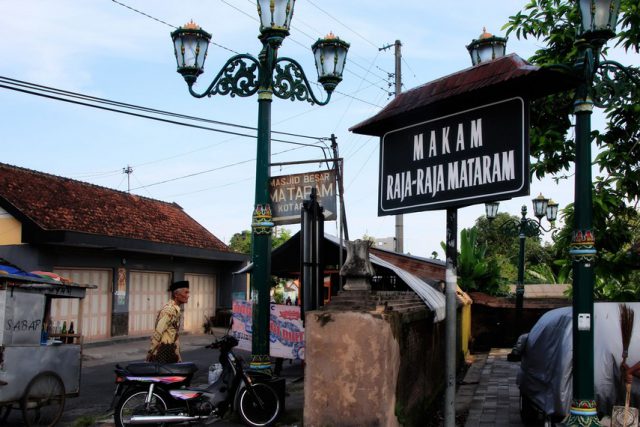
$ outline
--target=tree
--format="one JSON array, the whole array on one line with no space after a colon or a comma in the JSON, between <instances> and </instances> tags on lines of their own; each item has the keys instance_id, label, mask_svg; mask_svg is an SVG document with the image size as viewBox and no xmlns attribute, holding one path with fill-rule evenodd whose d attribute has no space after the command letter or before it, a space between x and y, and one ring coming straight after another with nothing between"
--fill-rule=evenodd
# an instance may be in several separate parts
<instances>
[{"instance_id":1,"label":"tree","mask_svg":"<svg viewBox=\"0 0 640 427\"><path fill-rule=\"evenodd\" d=\"M481 291L491 295L504 295L506 292L506 288L500 279L499 265L494 260L486 258L487 244L477 241L477 230L475 226L469 229L462 229L460 239L460 249L457 260L457 265L458 285L465 291ZM447 250L443 241L441 245L445 251Z\"/></svg>"},{"instance_id":2,"label":"tree","mask_svg":"<svg viewBox=\"0 0 640 427\"><path fill-rule=\"evenodd\" d=\"M640 80L640 68L628 66L629 74L618 72L613 75L600 72L595 76L594 87L606 90L595 93L595 100L607 100L604 110L607 122L604 130L592 132L597 148L595 162L599 168L593 192L593 230L595 234L598 258L595 264L596 282L596 293L602 293L603 284L617 282L624 289L631 280L637 280L626 260L629 248L640 239L639 233L629 233L629 225L638 223L637 204L640 198L640 92L632 77ZM540 66L569 65L577 59L576 32L581 19L575 1L561 0L531 0L522 11L510 17L503 29L521 39L535 38L544 45L528 61ZM540 178L550 174L555 180L566 179L575 158L575 145L570 133L573 93L569 91L533 101L530 113L530 142L532 161L532 173ZM637 0L622 0L617 35L608 45L621 47L628 54L637 56L640 52L640 6ZM556 242L557 254L563 257L558 263L563 267L563 272L568 278L571 264L568 253L573 221L573 205L563 209L567 225ZM614 78L620 91L607 92L606 76ZM601 63L607 58L609 51L605 46L599 57Z\"/></svg>"},{"instance_id":3,"label":"tree","mask_svg":"<svg viewBox=\"0 0 640 427\"><path fill-rule=\"evenodd\" d=\"M245 230L240 233L235 233L230 240L229 245L230 249L240 253L249 254L251 253L251 238L252 234L250 230ZM282 228L275 228L272 240L272 248L278 247L291 238L291 233L289 230Z\"/></svg>"},{"instance_id":4,"label":"tree","mask_svg":"<svg viewBox=\"0 0 640 427\"><path fill-rule=\"evenodd\" d=\"M505 223L519 223L520 217L501 212L491 222L483 215L476 220L475 226L478 231L478 242L487 246L486 257L494 260L499 265L501 278L504 282L513 284L517 282L519 255L519 236L504 232ZM529 237L525 238L525 270L524 283L556 283L557 267L555 271L547 266L552 265L554 252L550 246L542 245L540 238Z\"/></svg>"}]
</instances>

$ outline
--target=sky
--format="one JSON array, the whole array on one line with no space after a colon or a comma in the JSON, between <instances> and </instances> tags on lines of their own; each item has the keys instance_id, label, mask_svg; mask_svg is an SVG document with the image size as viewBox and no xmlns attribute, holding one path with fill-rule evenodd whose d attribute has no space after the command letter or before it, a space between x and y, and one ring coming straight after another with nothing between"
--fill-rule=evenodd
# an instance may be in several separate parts
<instances>
[{"instance_id":1,"label":"sky","mask_svg":"<svg viewBox=\"0 0 640 427\"><path fill-rule=\"evenodd\" d=\"M402 90L407 90L471 66L466 46L481 34L483 27L495 35L505 35L501 28L528 0L455 1L407 0L393 3L378 1L297 0L290 33L278 54L296 59L312 83L317 76L310 46L319 38L331 32L351 44L343 79L328 106L318 106L274 98L272 109L272 130L296 135L273 134L273 138L312 145L305 146L273 141L272 163L323 159L322 139L335 134L344 164L345 205L350 238L394 236L394 216L377 217L379 138L352 134L347 129L379 112L393 97L394 49L380 50L400 39L402 46ZM192 19L213 36L204 70L194 89L204 91L227 59L237 53L260 53L256 4L250 0L192 0L176 1L122 0L0 0L0 76L149 108L253 128L257 125L257 98L221 96L199 99L192 97L176 68L170 32ZM176 125L53 100L0 87L0 102L2 162L181 205L186 212L227 244L234 233L249 229L254 201L256 138ZM443 259L440 243L445 239L445 210L405 214L404 251L429 258L434 250ZM500 203L500 211L518 215L523 204L531 211L531 199L540 193L564 206L573 201L573 178L557 184L551 180L531 182L531 195ZM508 40L507 51L528 59L539 46L535 40L517 40L514 35ZM458 228L470 227L484 212L484 204L459 209ZM314 163L299 166L275 166L271 171L272 176L324 170L325 165ZM178 118L172 120L255 136L254 130ZM626 64L640 64L638 55L615 53L614 57ZM325 232L338 235L337 221L325 223ZM316 95L326 96L321 87L314 85ZM603 122L594 114L594 129ZM297 225L285 227L296 233Z\"/></svg>"}]
</instances>

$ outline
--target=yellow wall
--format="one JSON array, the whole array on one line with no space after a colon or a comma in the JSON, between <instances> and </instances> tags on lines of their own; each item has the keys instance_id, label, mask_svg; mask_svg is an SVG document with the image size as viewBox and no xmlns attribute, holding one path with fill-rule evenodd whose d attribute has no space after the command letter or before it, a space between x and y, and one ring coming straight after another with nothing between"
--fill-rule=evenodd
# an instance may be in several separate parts
<instances>
[{"instance_id":1,"label":"yellow wall","mask_svg":"<svg viewBox=\"0 0 640 427\"><path fill-rule=\"evenodd\" d=\"M461 315L462 313L461 326L461 350L465 358L469 352L469 344L471 337L471 304L467 304L462 306Z\"/></svg>"},{"instance_id":2,"label":"yellow wall","mask_svg":"<svg viewBox=\"0 0 640 427\"><path fill-rule=\"evenodd\" d=\"M0 245L22 244L21 236L22 232L21 227L21 223L5 211L0 208Z\"/></svg>"}]
</instances>

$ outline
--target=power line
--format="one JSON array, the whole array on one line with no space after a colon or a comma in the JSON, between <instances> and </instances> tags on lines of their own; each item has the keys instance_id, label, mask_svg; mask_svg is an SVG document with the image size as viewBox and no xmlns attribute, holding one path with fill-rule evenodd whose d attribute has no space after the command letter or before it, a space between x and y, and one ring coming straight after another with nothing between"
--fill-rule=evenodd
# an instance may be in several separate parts
<instances>
[{"instance_id":1,"label":"power line","mask_svg":"<svg viewBox=\"0 0 640 427\"><path fill-rule=\"evenodd\" d=\"M130 10L141 15L158 22L175 29L179 28L172 24L170 24L160 19L154 17L144 12L123 3L116 0L112 0L112 2L117 4ZM236 54L240 54L239 53L231 49L217 43L210 41L209 40L209 44L214 45Z\"/></svg>"},{"instance_id":2,"label":"power line","mask_svg":"<svg viewBox=\"0 0 640 427\"><path fill-rule=\"evenodd\" d=\"M176 26L168 23L160 19L154 17L148 14L116 0L112 0L112 2L131 10L146 17L156 21L172 28L177 28Z\"/></svg>"},{"instance_id":3,"label":"power line","mask_svg":"<svg viewBox=\"0 0 640 427\"><path fill-rule=\"evenodd\" d=\"M111 1L115 3L131 10L139 14L155 21L159 22L172 28L178 28L174 25L170 24L147 13L134 8L116 0ZM229 3L225 0L220 1L253 20L259 23L258 19L237 7ZM373 73L352 59L349 61L356 66L364 70L368 73L380 78L380 76ZM336 91L338 93L364 103L371 104L370 102L352 96L348 94ZM209 43L227 50L236 54L238 54L238 52L226 47L213 42ZM306 46L291 37L290 40L303 48L308 48ZM313 40L314 37L295 27L295 29ZM353 74L360 78L362 77L354 73ZM382 91L386 89L381 88L378 86ZM354 57L353 53L350 57ZM247 1L253 4L250 0ZM314 31L318 32L315 28Z\"/></svg>"},{"instance_id":4,"label":"power line","mask_svg":"<svg viewBox=\"0 0 640 427\"><path fill-rule=\"evenodd\" d=\"M126 111L116 108L105 107L91 103L103 104L161 115L190 120L216 124L243 129L257 131L257 129L253 127L192 116L155 109L87 95L23 81L2 76L0 76L0 83L0 87L16 91L61 101L105 110L169 123L239 136L255 138L255 135L251 135L176 121ZM320 141L328 138L275 131L271 133L289 136L310 139ZM90 102L81 102L63 97L81 99ZM272 139L274 141L289 143L294 142L284 140Z\"/></svg>"},{"instance_id":5,"label":"power line","mask_svg":"<svg viewBox=\"0 0 640 427\"><path fill-rule=\"evenodd\" d=\"M309 3L338 23L352 32L365 41L370 44L375 48L377 49L377 45L368 39L357 32L350 26L346 25L329 13L310 0L308 0L308 4Z\"/></svg>"},{"instance_id":6,"label":"power line","mask_svg":"<svg viewBox=\"0 0 640 427\"><path fill-rule=\"evenodd\" d=\"M253 158L233 163L202 171L197 172L168 179L160 181L154 183L133 188L130 190L136 190L150 187L180 180L204 174L229 168L235 166L252 162L253 162L257 159ZM290 149L281 151L273 154L273 156L296 150L302 148L300 147Z\"/></svg>"}]
</instances>

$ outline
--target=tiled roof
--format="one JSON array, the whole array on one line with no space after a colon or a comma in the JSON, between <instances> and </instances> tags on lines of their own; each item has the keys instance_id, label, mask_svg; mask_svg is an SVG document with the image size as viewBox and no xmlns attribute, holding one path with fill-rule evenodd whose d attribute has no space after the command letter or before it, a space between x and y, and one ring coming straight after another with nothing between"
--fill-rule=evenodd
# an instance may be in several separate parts
<instances>
[{"instance_id":1,"label":"tiled roof","mask_svg":"<svg viewBox=\"0 0 640 427\"><path fill-rule=\"evenodd\" d=\"M7 204L15 209L45 231L68 231L106 236L127 238L169 244L222 251L230 251L226 245L187 214L183 210L179 205L160 201L102 187L87 183L1 163L0 164L0 206Z\"/></svg>"}]
</instances>

